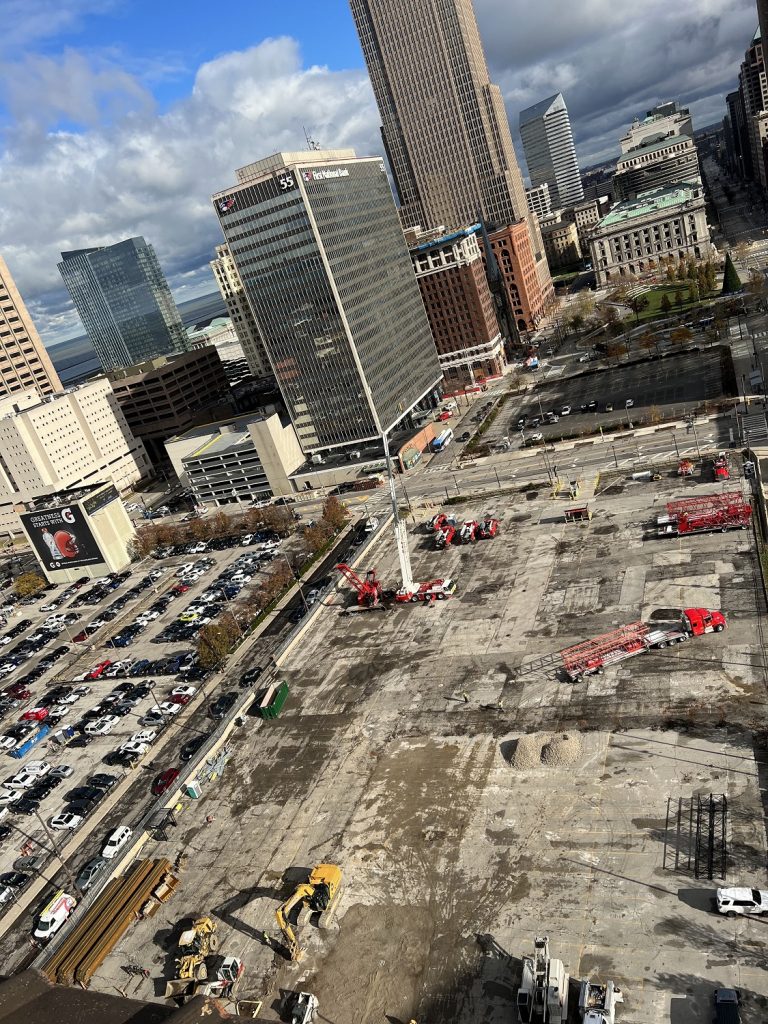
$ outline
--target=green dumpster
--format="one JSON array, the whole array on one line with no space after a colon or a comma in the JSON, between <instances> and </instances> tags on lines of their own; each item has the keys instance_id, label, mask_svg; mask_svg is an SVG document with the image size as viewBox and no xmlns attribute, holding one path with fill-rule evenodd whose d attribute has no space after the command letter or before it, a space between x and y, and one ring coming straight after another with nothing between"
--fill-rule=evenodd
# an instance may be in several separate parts
<instances>
[{"instance_id":1,"label":"green dumpster","mask_svg":"<svg viewBox=\"0 0 768 1024\"><path fill-rule=\"evenodd\" d=\"M258 694L256 701L256 714L263 719L274 719L278 717L287 699L289 692L289 687L286 681L281 681L273 684Z\"/></svg>"}]
</instances>

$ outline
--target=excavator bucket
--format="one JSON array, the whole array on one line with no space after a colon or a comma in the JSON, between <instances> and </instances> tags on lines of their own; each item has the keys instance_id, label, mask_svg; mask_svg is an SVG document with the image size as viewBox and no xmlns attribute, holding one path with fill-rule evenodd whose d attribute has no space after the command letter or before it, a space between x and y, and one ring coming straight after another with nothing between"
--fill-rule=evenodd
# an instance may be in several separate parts
<instances>
[{"instance_id":1,"label":"excavator bucket","mask_svg":"<svg viewBox=\"0 0 768 1024\"><path fill-rule=\"evenodd\" d=\"M164 994L166 998L177 998L191 995L194 983L190 980L174 979L166 982L166 986Z\"/></svg>"}]
</instances>

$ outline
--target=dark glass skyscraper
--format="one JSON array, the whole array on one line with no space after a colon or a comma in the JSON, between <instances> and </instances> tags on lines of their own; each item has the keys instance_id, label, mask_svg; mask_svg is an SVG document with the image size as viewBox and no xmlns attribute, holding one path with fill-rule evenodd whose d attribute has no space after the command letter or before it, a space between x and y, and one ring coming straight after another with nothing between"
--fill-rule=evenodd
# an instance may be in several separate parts
<instances>
[{"instance_id":1,"label":"dark glass skyscraper","mask_svg":"<svg viewBox=\"0 0 768 1024\"><path fill-rule=\"evenodd\" d=\"M180 316L153 247L141 237L134 237L109 246L64 252L58 267L87 333L105 370L128 366L162 355L189 350L189 344Z\"/></svg>"},{"instance_id":2,"label":"dark glass skyscraper","mask_svg":"<svg viewBox=\"0 0 768 1024\"><path fill-rule=\"evenodd\" d=\"M356 158L352 150L278 154L238 170L238 184L212 199L303 451L309 453L375 438L390 429L436 386L442 376L435 347L382 159Z\"/></svg>"}]
</instances>

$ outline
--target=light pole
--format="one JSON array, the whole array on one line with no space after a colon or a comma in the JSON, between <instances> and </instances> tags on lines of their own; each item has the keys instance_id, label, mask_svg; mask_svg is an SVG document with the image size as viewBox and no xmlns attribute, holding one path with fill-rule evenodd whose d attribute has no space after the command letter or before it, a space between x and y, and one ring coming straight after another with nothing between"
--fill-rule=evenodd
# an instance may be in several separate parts
<instances>
[{"instance_id":1,"label":"light pole","mask_svg":"<svg viewBox=\"0 0 768 1024\"><path fill-rule=\"evenodd\" d=\"M697 452L697 456L700 460L701 455L695 424L695 423L692 419L691 424L693 431L696 447Z\"/></svg>"},{"instance_id":2,"label":"light pole","mask_svg":"<svg viewBox=\"0 0 768 1024\"><path fill-rule=\"evenodd\" d=\"M294 568L290 561L285 554L280 553L280 557L285 561L293 577L294 581L298 583L299 591L300 596L305 608L305 612L309 610L309 606L307 603L303 590L303 584L301 579L297 576Z\"/></svg>"}]
</instances>

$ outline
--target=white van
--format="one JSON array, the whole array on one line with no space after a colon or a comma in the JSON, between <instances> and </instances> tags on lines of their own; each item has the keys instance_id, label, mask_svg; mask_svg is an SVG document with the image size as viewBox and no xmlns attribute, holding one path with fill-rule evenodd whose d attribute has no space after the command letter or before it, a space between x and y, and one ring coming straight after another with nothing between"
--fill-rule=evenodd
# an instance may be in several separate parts
<instances>
[{"instance_id":1,"label":"white van","mask_svg":"<svg viewBox=\"0 0 768 1024\"><path fill-rule=\"evenodd\" d=\"M42 910L33 934L33 938L44 941L50 939L66 921L77 904L77 899L60 889L53 896Z\"/></svg>"}]
</instances>

